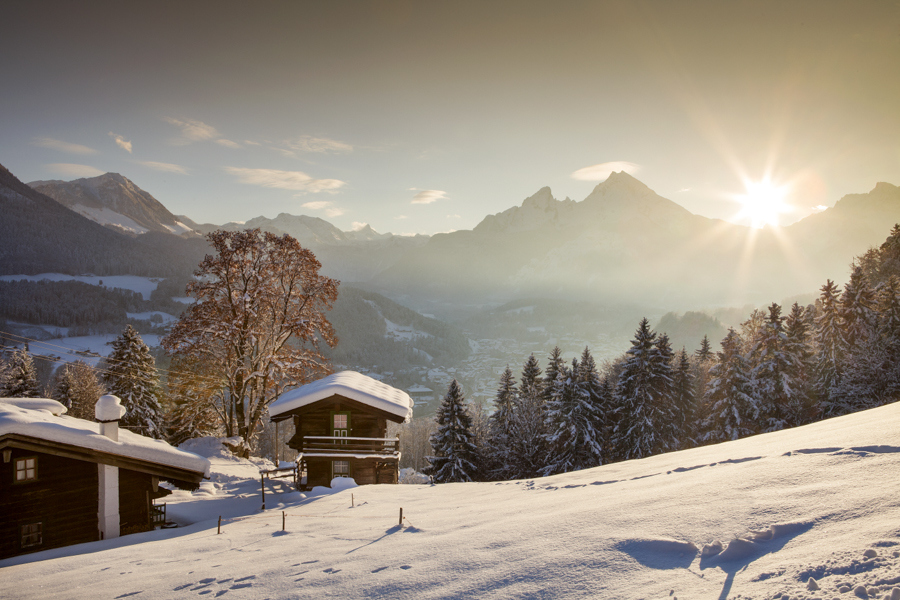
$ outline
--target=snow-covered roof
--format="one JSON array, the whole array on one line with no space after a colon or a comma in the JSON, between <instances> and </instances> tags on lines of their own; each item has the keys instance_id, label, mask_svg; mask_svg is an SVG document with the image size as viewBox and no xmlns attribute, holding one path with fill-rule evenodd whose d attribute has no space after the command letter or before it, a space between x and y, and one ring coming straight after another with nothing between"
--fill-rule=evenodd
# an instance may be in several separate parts
<instances>
[{"instance_id":1,"label":"snow-covered roof","mask_svg":"<svg viewBox=\"0 0 900 600\"><path fill-rule=\"evenodd\" d=\"M336 395L356 401L400 417L406 422L412 418L413 401L407 393L372 378L353 371L343 371L305 385L285 393L268 407L270 418Z\"/></svg>"},{"instance_id":2,"label":"snow-covered roof","mask_svg":"<svg viewBox=\"0 0 900 600\"><path fill-rule=\"evenodd\" d=\"M60 404L52 400L44 399L30 399L31 403L23 403L21 399L1 399L0 404L0 437L10 434L17 434L78 447L203 474L204 478L209 476L210 464L208 460L195 454L174 448L167 442L146 437L124 429L118 431L119 442L100 434L100 424L64 415L58 416L45 407L34 409L26 406L38 400L48 403Z\"/></svg>"},{"instance_id":3,"label":"snow-covered roof","mask_svg":"<svg viewBox=\"0 0 900 600\"><path fill-rule=\"evenodd\" d=\"M5 404L33 410L43 410L55 415L61 415L67 412L67 408L62 404L55 400L43 398L0 398L0 404Z\"/></svg>"}]
</instances>

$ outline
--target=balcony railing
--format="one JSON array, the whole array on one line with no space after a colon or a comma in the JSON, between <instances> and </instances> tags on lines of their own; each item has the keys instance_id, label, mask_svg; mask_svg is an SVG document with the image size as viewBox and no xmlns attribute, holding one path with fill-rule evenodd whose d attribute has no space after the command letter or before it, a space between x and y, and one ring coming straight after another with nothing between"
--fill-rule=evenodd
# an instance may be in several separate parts
<instances>
[{"instance_id":1,"label":"balcony railing","mask_svg":"<svg viewBox=\"0 0 900 600\"><path fill-rule=\"evenodd\" d=\"M320 456L325 457L360 456L399 457L399 438L375 438L331 436L303 436L301 453L307 457Z\"/></svg>"}]
</instances>

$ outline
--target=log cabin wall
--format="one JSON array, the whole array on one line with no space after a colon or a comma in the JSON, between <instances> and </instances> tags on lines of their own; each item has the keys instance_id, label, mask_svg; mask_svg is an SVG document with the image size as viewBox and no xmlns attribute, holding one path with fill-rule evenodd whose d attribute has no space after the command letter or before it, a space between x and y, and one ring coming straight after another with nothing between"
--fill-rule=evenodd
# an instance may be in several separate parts
<instances>
[{"instance_id":1,"label":"log cabin wall","mask_svg":"<svg viewBox=\"0 0 900 600\"><path fill-rule=\"evenodd\" d=\"M150 499L157 490L152 487L153 479L150 474L119 468L119 500L120 530L123 535L151 530L149 510Z\"/></svg>"},{"instance_id":2,"label":"log cabin wall","mask_svg":"<svg viewBox=\"0 0 900 600\"><path fill-rule=\"evenodd\" d=\"M97 464L34 451L11 448L12 456L9 462L0 462L0 526L0 558L97 540L99 536L98 511L98 471ZM37 475L36 480L16 483L16 459L37 457ZM22 547L22 526L40 524L40 544Z\"/></svg>"},{"instance_id":3,"label":"log cabin wall","mask_svg":"<svg viewBox=\"0 0 900 600\"><path fill-rule=\"evenodd\" d=\"M335 412L350 412L350 429L349 436L354 437L365 437L382 438L386 436L387 427L385 418L360 410L358 403L341 402L339 397L319 402L298 411L294 418L295 433L304 436L332 436L331 414Z\"/></svg>"}]
</instances>

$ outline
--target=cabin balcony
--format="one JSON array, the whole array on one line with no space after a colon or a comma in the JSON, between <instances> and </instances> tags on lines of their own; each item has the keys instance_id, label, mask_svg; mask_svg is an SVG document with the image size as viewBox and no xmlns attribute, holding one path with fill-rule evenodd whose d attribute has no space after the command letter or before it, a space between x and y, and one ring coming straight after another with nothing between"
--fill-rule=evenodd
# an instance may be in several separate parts
<instances>
[{"instance_id":1,"label":"cabin balcony","mask_svg":"<svg viewBox=\"0 0 900 600\"><path fill-rule=\"evenodd\" d=\"M320 457L325 458L339 459L349 457L362 459L366 458L389 459L399 460L400 455L398 438L347 437L343 436L296 436L288 443L291 447L298 449L304 459Z\"/></svg>"}]
</instances>

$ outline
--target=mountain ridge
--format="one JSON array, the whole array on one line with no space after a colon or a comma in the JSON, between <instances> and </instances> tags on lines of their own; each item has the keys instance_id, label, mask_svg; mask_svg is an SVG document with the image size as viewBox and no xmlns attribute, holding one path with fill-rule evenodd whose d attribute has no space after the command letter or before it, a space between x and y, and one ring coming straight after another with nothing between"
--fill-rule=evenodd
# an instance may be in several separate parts
<instances>
[{"instance_id":1,"label":"mountain ridge","mask_svg":"<svg viewBox=\"0 0 900 600\"><path fill-rule=\"evenodd\" d=\"M132 181L118 173L106 173L99 176L68 181L56 180L41 180L28 183L30 187L94 221L113 229L133 235L143 234L150 231L180 235L197 235L190 227L180 221L159 201Z\"/></svg>"}]
</instances>

